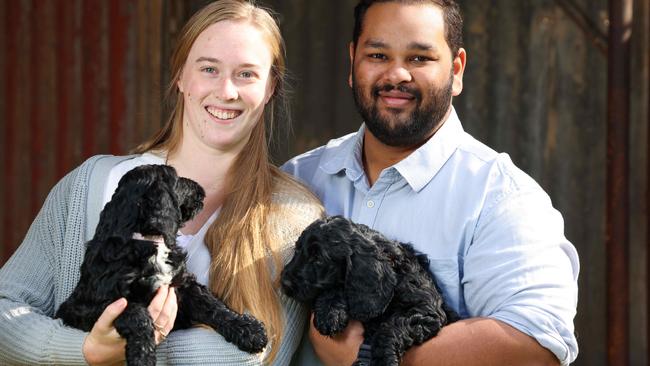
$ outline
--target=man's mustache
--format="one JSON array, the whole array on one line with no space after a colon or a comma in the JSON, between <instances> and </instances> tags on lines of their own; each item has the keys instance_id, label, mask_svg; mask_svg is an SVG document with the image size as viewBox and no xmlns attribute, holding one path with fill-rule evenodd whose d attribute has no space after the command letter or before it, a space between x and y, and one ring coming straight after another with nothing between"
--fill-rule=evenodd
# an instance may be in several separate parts
<instances>
[{"instance_id":1,"label":"man's mustache","mask_svg":"<svg viewBox=\"0 0 650 366\"><path fill-rule=\"evenodd\" d=\"M415 98L415 99L420 100L421 98L421 92L416 88L401 84L395 85L387 83L388 84L377 85L373 87L372 92L372 96L378 97L380 92L389 92L393 90L396 90L400 92L409 94Z\"/></svg>"}]
</instances>

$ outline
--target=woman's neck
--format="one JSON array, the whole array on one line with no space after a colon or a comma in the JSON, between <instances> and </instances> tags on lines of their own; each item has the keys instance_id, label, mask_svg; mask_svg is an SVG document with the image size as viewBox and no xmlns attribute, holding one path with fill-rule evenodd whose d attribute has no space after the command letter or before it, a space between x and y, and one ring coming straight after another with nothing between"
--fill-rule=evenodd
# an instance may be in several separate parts
<instances>
[{"instance_id":1,"label":"woman's neck","mask_svg":"<svg viewBox=\"0 0 650 366\"><path fill-rule=\"evenodd\" d=\"M226 180L227 175L230 168L236 158L236 154L210 151L203 151L199 148L185 146L185 149L182 144L177 150L168 155L166 163L175 168L179 176L194 180L205 189L206 196L204 200L204 208L194 219L186 223L181 230L184 234L194 234L199 231L215 210L221 206L225 200Z\"/></svg>"}]
</instances>

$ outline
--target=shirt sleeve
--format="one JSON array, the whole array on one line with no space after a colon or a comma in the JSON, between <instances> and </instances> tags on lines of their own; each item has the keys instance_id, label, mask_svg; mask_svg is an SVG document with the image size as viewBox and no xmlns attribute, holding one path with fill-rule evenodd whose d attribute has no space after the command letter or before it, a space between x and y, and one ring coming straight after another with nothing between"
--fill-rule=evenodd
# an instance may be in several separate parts
<instances>
[{"instance_id":1,"label":"shirt sleeve","mask_svg":"<svg viewBox=\"0 0 650 366\"><path fill-rule=\"evenodd\" d=\"M576 314L578 288L577 283L579 268L578 256L574 246L564 237L564 224L561 214L552 207L549 197L540 188L516 192L500 199L479 218L475 234L464 261L462 282L465 293L465 300L470 316L484 316L500 320L533 337L544 347L553 352L564 366L577 358L578 347L574 332L573 320Z\"/></svg>"},{"instance_id":2,"label":"shirt sleeve","mask_svg":"<svg viewBox=\"0 0 650 366\"><path fill-rule=\"evenodd\" d=\"M9 260L0 270L0 364L6 365L23 364L37 365L46 364L86 365L81 349L86 333L63 325L61 321L53 319L54 311L54 284L57 270L56 257L62 255L60 248L64 240L64 225L68 211L67 204L71 185L77 174L74 170L53 188L19 248Z\"/></svg>"}]
</instances>

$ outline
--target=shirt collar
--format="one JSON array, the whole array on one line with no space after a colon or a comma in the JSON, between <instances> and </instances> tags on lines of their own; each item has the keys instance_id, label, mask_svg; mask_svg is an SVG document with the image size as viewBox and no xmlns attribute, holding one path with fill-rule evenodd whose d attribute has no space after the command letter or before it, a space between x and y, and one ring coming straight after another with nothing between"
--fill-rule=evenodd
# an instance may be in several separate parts
<instances>
[{"instance_id":1,"label":"shirt collar","mask_svg":"<svg viewBox=\"0 0 650 366\"><path fill-rule=\"evenodd\" d=\"M423 145L403 160L391 167L397 170L415 192L419 192L434 177L460 144L460 139L464 131L453 106L449 117L435 134ZM343 171L351 181L356 181L365 175L362 162L363 137L365 129L364 123L352 137L334 140L328 143L320 168L326 173L333 175Z\"/></svg>"},{"instance_id":2,"label":"shirt collar","mask_svg":"<svg viewBox=\"0 0 650 366\"><path fill-rule=\"evenodd\" d=\"M337 174L342 171L345 171L347 177L352 181L356 181L365 175L362 162L363 137L366 124L362 124L358 131L349 138L342 138L331 141L326 148L325 155L321 161L323 162L320 167L325 173L332 175Z\"/></svg>"},{"instance_id":3,"label":"shirt collar","mask_svg":"<svg viewBox=\"0 0 650 366\"><path fill-rule=\"evenodd\" d=\"M414 191L418 192L428 184L456 150L460 144L464 131L453 106L449 117L430 139L406 158L393 166L405 179Z\"/></svg>"}]
</instances>

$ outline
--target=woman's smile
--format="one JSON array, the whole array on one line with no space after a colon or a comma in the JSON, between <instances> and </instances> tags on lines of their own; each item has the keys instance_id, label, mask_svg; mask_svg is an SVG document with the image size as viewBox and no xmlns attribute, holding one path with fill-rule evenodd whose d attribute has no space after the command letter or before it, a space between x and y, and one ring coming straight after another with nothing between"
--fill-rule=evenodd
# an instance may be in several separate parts
<instances>
[{"instance_id":1,"label":"woman's smile","mask_svg":"<svg viewBox=\"0 0 650 366\"><path fill-rule=\"evenodd\" d=\"M235 109L226 109L213 106L204 107L208 113L213 117L219 120L224 121L229 121L235 119L243 113L241 110Z\"/></svg>"}]
</instances>

